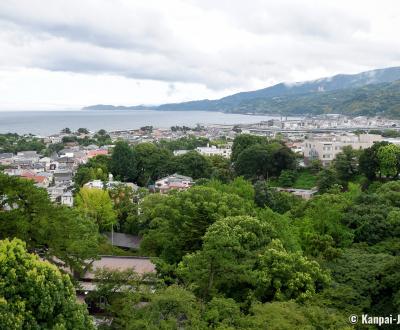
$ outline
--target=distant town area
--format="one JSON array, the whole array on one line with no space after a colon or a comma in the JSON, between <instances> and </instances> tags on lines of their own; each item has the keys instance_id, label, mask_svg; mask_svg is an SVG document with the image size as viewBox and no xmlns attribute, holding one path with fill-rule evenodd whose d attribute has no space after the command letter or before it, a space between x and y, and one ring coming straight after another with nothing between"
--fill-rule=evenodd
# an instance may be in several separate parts
<instances>
[{"instance_id":1,"label":"distant town area","mask_svg":"<svg viewBox=\"0 0 400 330\"><path fill-rule=\"evenodd\" d=\"M204 156L221 156L230 159L233 140L239 134L248 134L282 140L290 149L300 156L300 165L304 166L317 158L324 166L328 166L346 145L356 150L369 148L376 142L385 141L400 145L400 120L390 120L378 117L360 117L352 118L340 115L323 115L295 120L284 118L265 121L254 124L220 125L195 126L197 127L175 126L168 129L163 129L146 126L139 129L107 132L103 130L91 132L84 128L73 131L67 127L61 132L47 136L34 136L30 135L17 137L11 134L7 145L7 135L0 136L0 165L6 174L25 178L34 181L36 186L46 189L52 201L62 204L72 206L73 202L74 177L79 167L99 155L110 155L116 141L125 141L133 145L143 143L157 143L161 144L184 139L199 140L187 149L180 147L179 143L170 143L169 147L175 156L183 155L193 150ZM160 178L147 188L163 192L176 188L190 187L192 178L176 176ZM88 187L104 188L101 180L84 183ZM110 187L118 184L111 176L105 186ZM29 145L34 146L36 150L29 150ZM134 185L135 190L139 187Z\"/></svg>"}]
</instances>

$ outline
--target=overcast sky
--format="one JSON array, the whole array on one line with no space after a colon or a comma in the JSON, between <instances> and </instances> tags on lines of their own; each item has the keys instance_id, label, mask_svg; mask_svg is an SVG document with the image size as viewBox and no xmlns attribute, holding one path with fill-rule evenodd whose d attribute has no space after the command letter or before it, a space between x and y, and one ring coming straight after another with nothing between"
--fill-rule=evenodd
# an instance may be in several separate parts
<instances>
[{"instance_id":1,"label":"overcast sky","mask_svg":"<svg viewBox=\"0 0 400 330\"><path fill-rule=\"evenodd\" d=\"M139 104L155 104L207 98L218 98L235 92L262 88L282 81L291 82L315 79L339 73L355 73L371 69L400 65L400 0L359 1L351 0L281 0L277 1L257 0L11 0L0 0L0 110L27 109L65 109L100 103L132 105Z\"/></svg>"}]
</instances>

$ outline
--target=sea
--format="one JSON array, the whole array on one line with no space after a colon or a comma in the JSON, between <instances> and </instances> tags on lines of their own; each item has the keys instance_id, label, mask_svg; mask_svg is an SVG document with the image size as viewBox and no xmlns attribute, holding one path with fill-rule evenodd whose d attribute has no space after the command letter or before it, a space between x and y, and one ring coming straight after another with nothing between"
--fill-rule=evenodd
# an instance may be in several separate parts
<instances>
[{"instance_id":1,"label":"sea","mask_svg":"<svg viewBox=\"0 0 400 330\"><path fill-rule=\"evenodd\" d=\"M155 128L168 128L176 125L193 127L199 124L249 124L280 117L276 116L230 114L219 112L191 111L167 111L145 110L81 110L71 111L4 111L0 112L0 133L11 133L26 134L30 133L40 136L46 136L60 132L60 130L67 127L73 130L80 128L86 128L93 132L104 128L107 131L112 131L132 129L137 129L144 126L152 126Z\"/></svg>"}]
</instances>

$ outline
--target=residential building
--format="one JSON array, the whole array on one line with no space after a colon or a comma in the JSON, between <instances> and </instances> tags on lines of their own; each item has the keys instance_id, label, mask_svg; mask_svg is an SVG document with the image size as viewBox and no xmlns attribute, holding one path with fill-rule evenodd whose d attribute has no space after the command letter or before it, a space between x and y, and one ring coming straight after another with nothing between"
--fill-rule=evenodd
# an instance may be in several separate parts
<instances>
[{"instance_id":1,"label":"residential building","mask_svg":"<svg viewBox=\"0 0 400 330\"><path fill-rule=\"evenodd\" d=\"M99 155L108 155L108 150L102 149L97 149L95 150L91 150L87 151L87 158L90 158L88 159L95 157Z\"/></svg>"},{"instance_id":2,"label":"residential building","mask_svg":"<svg viewBox=\"0 0 400 330\"><path fill-rule=\"evenodd\" d=\"M307 200L314 196L318 191L317 189L304 189L286 188L277 188L277 190L283 192L287 192L299 197L303 198L303 199Z\"/></svg>"},{"instance_id":3,"label":"residential building","mask_svg":"<svg viewBox=\"0 0 400 330\"><path fill-rule=\"evenodd\" d=\"M329 134L315 135L305 140L303 144L304 156L305 161L308 162L314 159L320 159L324 166L329 165L339 152L340 153L345 146L350 146L354 149L359 150L368 148L372 146L374 142L382 141L382 136L371 134L362 134L358 135L349 133L341 135L333 134Z\"/></svg>"},{"instance_id":4,"label":"residential building","mask_svg":"<svg viewBox=\"0 0 400 330\"><path fill-rule=\"evenodd\" d=\"M93 180L89 182L88 181L85 185L84 183L84 187L89 188L102 189L104 188L104 184L103 181L99 180Z\"/></svg>"},{"instance_id":5,"label":"residential building","mask_svg":"<svg viewBox=\"0 0 400 330\"><path fill-rule=\"evenodd\" d=\"M61 197L68 189L68 187L64 185L60 184L52 186L51 186L47 188L47 191L49 195L51 201L56 202L60 201Z\"/></svg>"},{"instance_id":6,"label":"residential building","mask_svg":"<svg viewBox=\"0 0 400 330\"><path fill-rule=\"evenodd\" d=\"M71 184L72 186L73 176L73 172L71 171L58 171L54 172L54 182L56 185L59 184Z\"/></svg>"},{"instance_id":7,"label":"residential building","mask_svg":"<svg viewBox=\"0 0 400 330\"><path fill-rule=\"evenodd\" d=\"M47 176L43 176L37 175L35 172L25 171L20 174L21 179L22 178L23 178L34 181L36 186L40 187L41 188L45 188L49 186L50 182L49 178Z\"/></svg>"},{"instance_id":8,"label":"residential building","mask_svg":"<svg viewBox=\"0 0 400 330\"><path fill-rule=\"evenodd\" d=\"M226 158L230 158L232 152L230 148L217 148L217 147L213 145L214 146L201 147L197 147L196 150L201 154L207 156L211 156L216 155L221 156Z\"/></svg>"},{"instance_id":9,"label":"residential building","mask_svg":"<svg viewBox=\"0 0 400 330\"><path fill-rule=\"evenodd\" d=\"M13 157L13 164L14 164L20 167L18 168L24 169L28 169L32 168L33 164L38 163L40 157L39 156L36 151L24 151L22 152L18 152L16 156Z\"/></svg>"},{"instance_id":10,"label":"residential building","mask_svg":"<svg viewBox=\"0 0 400 330\"><path fill-rule=\"evenodd\" d=\"M194 183L192 178L187 176L180 175L176 173L174 174L156 181L154 186L155 190L161 193L166 193L173 189L180 190L185 190L191 187Z\"/></svg>"},{"instance_id":11,"label":"residential building","mask_svg":"<svg viewBox=\"0 0 400 330\"><path fill-rule=\"evenodd\" d=\"M13 162L13 157L14 157L13 153L0 153L0 165L11 165Z\"/></svg>"},{"instance_id":12,"label":"residential building","mask_svg":"<svg viewBox=\"0 0 400 330\"><path fill-rule=\"evenodd\" d=\"M71 207L73 206L73 195L71 191L65 191L60 197L60 203L61 205L65 205Z\"/></svg>"},{"instance_id":13,"label":"residential building","mask_svg":"<svg viewBox=\"0 0 400 330\"><path fill-rule=\"evenodd\" d=\"M135 184L130 182L127 182L113 181L112 178L108 182L104 182L100 180L93 180L84 184L84 187L88 188L103 189L111 189L120 185L125 186L132 188L133 191L137 191L140 187Z\"/></svg>"}]
</instances>

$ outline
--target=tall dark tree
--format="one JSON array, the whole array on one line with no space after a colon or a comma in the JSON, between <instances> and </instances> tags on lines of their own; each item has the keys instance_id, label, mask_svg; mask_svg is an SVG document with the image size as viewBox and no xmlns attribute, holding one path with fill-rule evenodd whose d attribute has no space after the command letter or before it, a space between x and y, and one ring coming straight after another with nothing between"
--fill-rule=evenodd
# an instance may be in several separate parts
<instances>
[{"instance_id":1,"label":"tall dark tree","mask_svg":"<svg viewBox=\"0 0 400 330\"><path fill-rule=\"evenodd\" d=\"M77 133L80 134L89 134L89 130L85 128L78 128Z\"/></svg>"},{"instance_id":2,"label":"tall dark tree","mask_svg":"<svg viewBox=\"0 0 400 330\"><path fill-rule=\"evenodd\" d=\"M324 193L328 191L335 185L339 183L339 180L338 180L336 171L330 168L326 168L319 173L317 179L317 186L320 193Z\"/></svg>"},{"instance_id":3,"label":"tall dark tree","mask_svg":"<svg viewBox=\"0 0 400 330\"><path fill-rule=\"evenodd\" d=\"M268 143L268 139L266 137L262 137L253 135L245 134L240 134L235 137L232 148L231 160L234 162L237 160L241 152L250 147L257 144L266 144Z\"/></svg>"},{"instance_id":4,"label":"tall dark tree","mask_svg":"<svg viewBox=\"0 0 400 330\"><path fill-rule=\"evenodd\" d=\"M120 141L116 143L116 144L113 150L110 163L110 167L111 171L115 177L119 178L124 181L135 181L137 177L137 164L134 156L134 152L127 142Z\"/></svg>"},{"instance_id":5,"label":"tall dark tree","mask_svg":"<svg viewBox=\"0 0 400 330\"><path fill-rule=\"evenodd\" d=\"M271 155L270 151L266 145L255 144L243 150L239 155L234 165L235 171L237 175L241 175L248 179L268 179L271 175L272 170Z\"/></svg>"},{"instance_id":6,"label":"tall dark tree","mask_svg":"<svg viewBox=\"0 0 400 330\"><path fill-rule=\"evenodd\" d=\"M137 181L139 185L145 186L164 176L168 175L173 171L172 164L173 160L173 156L172 152L164 148L161 148L151 143L141 143L134 147L135 162L137 165Z\"/></svg>"},{"instance_id":7,"label":"tall dark tree","mask_svg":"<svg viewBox=\"0 0 400 330\"><path fill-rule=\"evenodd\" d=\"M357 151L350 146L345 146L342 150L342 152L336 155L335 159L333 161L333 166L336 171L338 179L346 182L354 178L358 171L358 156Z\"/></svg>"},{"instance_id":8,"label":"tall dark tree","mask_svg":"<svg viewBox=\"0 0 400 330\"><path fill-rule=\"evenodd\" d=\"M267 179L274 176L279 176L282 170L293 169L296 167L295 155L290 149L278 142L275 142L267 144L255 144L243 150L239 155L234 165L235 169L237 175L241 175L249 179Z\"/></svg>"},{"instance_id":9,"label":"tall dark tree","mask_svg":"<svg viewBox=\"0 0 400 330\"><path fill-rule=\"evenodd\" d=\"M279 176L282 170L294 170L297 166L295 153L283 143L278 141L274 141L269 144L268 147L272 156L273 167L272 170L272 175Z\"/></svg>"},{"instance_id":10,"label":"tall dark tree","mask_svg":"<svg viewBox=\"0 0 400 330\"><path fill-rule=\"evenodd\" d=\"M388 145L388 141L376 142L372 147L363 150L359 158L359 168L360 172L364 174L369 180L374 180L378 173L380 176L380 169L379 160L377 155L379 148L383 146Z\"/></svg>"},{"instance_id":11,"label":"tall dark tree","mask_svg":"<svg viewBox=\"0 0 400 330\"><path fill-rule=\"evenodd\" d=\"M209 157L210 160L212 165L212 169L211 178L226 183L232 180L233 176L233 170L231 166L230 160L222 156L216 155L214 156Z\"/></svg>"},{"instance_id":12,"label":"tall dark tree","mask_svg":"<svg viewBox=\"0 0 400 330\"><path fill-rule=\"evenodd\" d=\"M71 134L71 129L67 127L65 129L64 127L61 131L61 133L66 134Z\"/></svg>"},{"instance_id":13,"label":"tall dark tree","mask_svg":"<svg viewBox=\"0 0 400 330\"><path fill-rule=\"evenodd\" d=\"M184 175L192 177L193 179L206 178L210 178L212 171L212 165L210 159L200 154L196 151L192 151L182 155L175 157L175 165L174 167L178 173Z\"/></svg>"}]
</instances>

